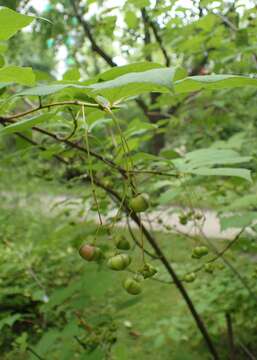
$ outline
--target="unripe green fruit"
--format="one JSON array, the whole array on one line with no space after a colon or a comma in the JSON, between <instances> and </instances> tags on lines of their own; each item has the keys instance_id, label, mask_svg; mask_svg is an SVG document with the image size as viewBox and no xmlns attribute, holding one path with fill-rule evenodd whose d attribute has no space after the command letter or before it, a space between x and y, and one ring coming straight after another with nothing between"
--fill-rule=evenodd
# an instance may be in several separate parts
<instances>
[{"instance_id":1,"label":"unripe green fruit","mask_svg":"<svg viewBox=\"0 0 257 360\"><path fill-rule=\"evenodd\" d=\"M113 184L111 180L109 179L104 179L103 181L103 185L108 188L114 187L113 186Z\"/></svg>"},{"instance_id":2,"label":"unripe green fruit","mask_svg":"<svg viewBox=\"0 0 257 360\"><path fill-rule=\"evenodd\" d=\"M136 295L142 292L142 287L139 281L133 278L129 277L124 280L123 285L124 288L129 294Z\"/></svg>"},{"instance_id":3,"label":"unripe green fruit","mask_svg":"<svg viewBox=\"0 0 257 360\"><path fill-rule=\"evenodd\" d=\"M205 246L201 246L200 249L201 256L207 255L209 251L207 247Z\"/></svg>"},{"instance_id":4,"label":"unripe green fruit","mask_svg":"<svg viewBox=\"0 0 257 360\"><path fill-rule=\"evenodd\" d=\"M129 250L131 246L130 245L129 241L127 240L125 236L121 235L115 238L115 244L117 249L124 250Z\"/></svg>"},{"instance_id":5,"label":"unripe green fruit","mask_svg":"<svg viewBox=\"0 0 257 360\"><path fill-rule=\"evenodd\" d=\"M209 263L206 263L204 266L205 271L211 274L212 272L213 274L214 268L213 264Z\"/></svg>"},{"instance_id":6,"label":"unripe green fruit","mask_svg":"<svg viewBox=\"0 0 257 360\"><path fill-rule=\"evenodd\" d=\"M137 213L142 212L144 212L149 206L149 198L147 194L140 194L138 195L137 195L130 200L129 205L132 210Z\"/></svg>"},{"instance_id":7,"label":"unripe green fruit","mask_svg":"<svg viewBox=\"0 0 257 360\"><path fill-rule=\"evenodd\" d=\"M179 221L181 225L186 225L188 221L188 217L186 215L182 215L179 217Z\"/></svg>"},{"instance_id":8,"label":"unripe green fruit","mask_svg":"<svg viewBox=\"0 0 257 360\"><path fill-rule=\"evenodd\" d=\"M203 217L204 216L200 213L196 213L198 214L195 214L195 219L197 220L201 220Z\"/></svg>"},{"instance_id":9,"label":"unripe green fruit","mask_svg":"<svg viewBox=\"0 0 257 360\"><path fill-rule=\"evenodd\" d=\"M85 244L81 246L79 250L79 253L82 258L88 261L92 261L100 259L102 255L102 253L101 249L92 245L86 244Z\"/></svg>"},{"instance_id":10,"label":"unripe green fruit","mask_svg":"<svg viewBox=\"0 0 257 360\"><path fill-rule=\"evenodd\" d=\"M208 248L205 246L198 246L194 248L192 253L192 257L195 258L199 259L200 258L203 256L207 255L209 251L208 252Z\"/></svg>"},{"instance_id":11,"label":"unripe green fruit","mask_svg":"<svg viewBox=\"0 0 257 360\"><path fill-rule=\"evenodd\" d=\"M145 279L148 278L152 277L156 274L158 270L153 266L151 264L145 263L142 269L139 271Z\"/></svg>"},{"instance_id":12,"label":"unripe green fruit","mask_svg":"<svg viewBox=\"0 0 257 360\"><path fill-rule=\"evenodd\" d=\"M186 274L183 279L185 282L189 282L189 283L194 281L196 278L196 274L192 272L193 273Z\"/></svg>"},{"instance_id":13,"label":"unripe green fruit","mask_svg":"<svg viewBox=\"0 0 257 360\"><path fill-rule=\"evenodd\" d=\"M108 259L107 265L110 269L118 271L124 270L131 262L131 259L129 255L125 254L118 254L120 255L116 255Z\"/></svg>"},{"instance_id":14,"label":"unripe green fruit","mask_svg":"<svg viewBox=\"0 0 257 360\"><path fill-rule=\"evenodd\" d=\"M95 246L94 260L97 260L95 261L99 260L104 257L103 253L100 248L96 247Z\"/></svg>"}]
</instances>

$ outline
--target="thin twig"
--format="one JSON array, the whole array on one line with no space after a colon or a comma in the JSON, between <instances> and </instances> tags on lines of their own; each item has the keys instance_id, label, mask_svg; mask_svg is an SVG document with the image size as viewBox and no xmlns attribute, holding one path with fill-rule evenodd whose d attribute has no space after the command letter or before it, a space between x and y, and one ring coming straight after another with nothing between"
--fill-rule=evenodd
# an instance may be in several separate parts
<instances>
[{"instance_id":1,"label":"thin twig","mask_svg":"<svg viewBox=\"0 0 257 360\"><path fill-rule=\"evenodd\" d=\"M246 355L247 355L250 360L257 360L257 359L254 354L252 354L248 348L239 340L237 340L237 341L239 345L242 349Z\"/></svg>"},{"instance_id":2,"label":"thin twig","mask_svg":"<svg viewBox=\"0 0 257 360\"><path fill-rule=\"evenodd\" d=\"M86 35L90 42L92 50L102 57L106 62L108 64L112 67L118 66L117 65L109 55L99 46L94 38L92 33L90 24L85 20L84 19L80 13L77 5L76 0L70 0L71 5L73 8L74 13L78 21L81 25Z\"/></svg>"},{"instance_id":3,"label":"thin twig","mask_svg":"<svg viewBox=\"0 0 257 360\"><path fill-rule=\"evenodd\" d=\"M40 356L40 355L35 352L36 351L31 348L31 347L27 347L27 350L33 354L37 359L41 360L45 360L46 359Z\"/></svg>"},{"instance_id":4,"label":"thin twig","mask_svg":"<svg viewBox=\"0 0 257 360\"><path fill-rule=\"evenodd\" d=\"M142 247L140 243L137 239L132 229L129 219L129 218L127 215L126 219L129 232L133 240L137 246L141 249L142 249ZM148 250L144 249L144 252L150 257L155 260L159 258L158 257L150 252Z\"/></svg>"},{"instance_id":5,"label":"thin twig","mask_svg":"<svg viewBox=\"0 0 257 360\"><path fill-rule=\"evenodd\" d=\"M151 19L150 19L147 14L147 20L149 24L149 25L152 29L153 33L161 51L164 57L166 66L169 67L171 63L170 60L169 56L166 49L165 49L162 38L161 37L159 34L157 27L157 24Z\"/></svg>"},{"instance_id":6,"label":"thin twig","mask_svg":"<svg viewBox=\"0 0 257 360\"><path fill-rule=\"evenodd\" d=\"M1 116L2 119L7 121L10 120L16 119L33 113L44 109L48 109L52 107L63 106L71 105L74 106L82 106L101 109L100 105L96 103L92 103L84 102L76 100L66 100L66 101L51 103L44 105L40 104L36 107L20 113L11 115L7 117ZM118 108L117 106L113 106L113 108Z\"/></svg>"}]
</instances>

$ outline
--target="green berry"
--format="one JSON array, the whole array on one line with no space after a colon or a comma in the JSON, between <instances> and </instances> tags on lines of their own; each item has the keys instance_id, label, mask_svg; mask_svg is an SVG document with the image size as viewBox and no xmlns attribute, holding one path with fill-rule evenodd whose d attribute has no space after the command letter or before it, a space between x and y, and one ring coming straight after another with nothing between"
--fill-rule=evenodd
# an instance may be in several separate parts
<instances>
[{"instance_id":1,"label":"green berry","mask_svg":"<svg viewBox=\"0 0 257 360\"><path fill-rule=\"evenodd\" d=\"M104 179L103 181L103 185L108 188L112 188L113 186L113 184L111 180L107 178L108 179Z\"/></svg>"},{"instance_id":2,"label":"green berry","mask_svg":"<svg viewBox=\"0 0 257 360\"><path fill-rule=\"evenodd\" d=\"M129 250L131 246L130 245L129 241L127 240L125 236L121 235L120 235L115 238L115 244L117 249L124 250Z\"/></svg>"},{"instance_id":3,"label":"green berry","mask_svg":"<svg viewBox=\"0 0 257 360\"><path fill-rule=\"evenodd\" d=\"M213 274L214 268L213 264L209 263L206 263L204 266L204 270L209 273L211 274L212 272Z\"/></svg>"},{"instance_id":4,"label":"green berry","mask_svg":"<svg viewBox=\"0 0 257 360\"><path fill-rule=\"evenodd\" d=\"M193 273L186 274L183 279L184 281L189 283L194 281L196 278L196 274L192 272Z\"/></svg>"},{"instance_id":5,"label":"green berry","mask_svg":"<svg viewBox=\"0 0 257 360\"><path fill-rule=\"evenodd\" d=\"M165 225L165 229L169 231L170 230L173 228L169 225Z\"/></svg>"},{"instance_id":6,"label":"green berry","mask_svg":"<svg viewBox=\"0 0 257 360\"><path fill-rule=\"evenodd\" d=\"M195 216L196 221L197 220L201 220L203 217L204 216L200 213L196 213Z\"/></svg>"},{"instance_id":7,"label":"green berry","mask_svg":"<svg viewBox=\"0 0 257 360\"><path fill-rule=\"evenodd\" d=\"M149 207L149 199L147 194L139 194L132 198L129 203L130 208L136 213L143 212Z\"/></svg>"},{"instance_id":8,"label":"green berry","mask_svg":"<svg viewBox=\"0 0 257 360\"><path fill-rule=\"evenodd\" d=\"M192 257L198 259L202 257L203 256L207 255L209 251L207 247L205 246L198 246L194 248L192 252Z\"/></svg>"},{"instance_id":9,"label":"green berry","mask_svg":"<svg viewBox=\"0 0 257 360\"><path fill-rule=\"evenodd\" d=\"M131 262L131 259L129 255L125 254L118 254L120 255L116 255L108 259L107 265L110 269L118 271L124 270Z\"/></svg>"},{"instance_id":10,"label":"green berry","mask_svg":"<svg viewBox=\"0 0 257 360\"><path fill-rule=\"evenodd\" d=\"M201 249L201 255L204 256L208 254L209 252L208 248L206 246L202 246L200 247Z\"/></svg>"},{"instance_id":11,"label":"green berry","mask_svg":"<svg viewBox=\"0 0 257 360\"><path fill-rule=\"evenodd\" d=\"M153 266L151 264L145 263L142 269L140 270L139 271L145 279L148 278L152 277L156 274L158 270Z\"/></svg>"},{"instance_id":12,"label":"green berry","mask_svg":"<svg viewBox=\"0 0 257 360\"><path fill-rule=\"evenodd\" d=\"M136 295L142 292L142 287L139 281L133 278L129 277L124 280L123 285L124 288L129 294Z\"/></svg>"},{"instance_id":13,"label":"green berry","mask_svg":"<svg viewBox=\"0 0 257 360\"><path fill-rule=\"evenodd\" d=\"M179 221L181 225L186 225L188 221L188 217L186 215L182 215L179 217Z\"/></svg>"}]
</instances>

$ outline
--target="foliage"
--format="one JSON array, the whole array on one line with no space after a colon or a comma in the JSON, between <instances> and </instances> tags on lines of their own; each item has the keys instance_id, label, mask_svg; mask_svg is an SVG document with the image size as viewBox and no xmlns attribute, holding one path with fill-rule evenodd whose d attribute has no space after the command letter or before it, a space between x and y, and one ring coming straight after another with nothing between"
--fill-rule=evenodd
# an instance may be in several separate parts
<instances>
[{"instance_id":1,"label":"foliage","mask_svg":"<svg viewBox=\"0 0 257 360\"><path fill-rule=\"evenodd\" d=\"M256 245L256 121L254 105L257 83L254 75L256 16L254 8L228 2L197 1L188 9L179 6L179 2L126 1L112 10L103 2L65 1L52 0L41 13L27 1L6 3L0 10L0 130L2 194L1 233L2 248L1 265L2 279L0 329L5 330L0 339L0 346L6 360L16 358L65 359L76 358L103 359L158 358L189 359L228 358L235 350L243 360L245 355L256 351L256 270L254 264ZM222 230L228 230L231 242L217 241L205 235L205 227L209 216L208 207L216 210ZM65 73L60 72L58 58L59 49L67 51ZM32 194L32 204L20 200L22 192ZM123 349L134 341L137 345L129 353ZM231 338L229 319L232 319L235 341ZM14 10L34 14L29 17ZM169 224L175 215L177 224ZM33 57L27 49L32 49L34 40ZM241 232L232 233L234 227ZM90 18L93 5L96 9Z\"/></svg>"}]
</instances>

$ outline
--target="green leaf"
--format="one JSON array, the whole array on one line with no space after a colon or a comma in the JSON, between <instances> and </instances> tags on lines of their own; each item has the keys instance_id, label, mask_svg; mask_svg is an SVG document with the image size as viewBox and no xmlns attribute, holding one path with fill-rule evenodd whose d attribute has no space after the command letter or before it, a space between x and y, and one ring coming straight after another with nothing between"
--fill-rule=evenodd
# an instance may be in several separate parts
<instances>
[{"instance_id":1,"label":"green leaf","mask_svg":"<svg viewBox=\"0 0 257 360\"><path fill-rule=\"evenodd\" d=\"M118 77L112 80L89 85L71 84L56 83L49 85L44 85L29 89L28 89L17 94L23 96L44 96L56 93L65 89L70 88L81 89L84 93L92 96L101 95L112 101L120 100L132 96L136 96L148 92L170 92L172 88L172 79L174 74L174 70L170 68L156 68L146 71L129 73Z\"/></svg>"},{"instance_id":2,"label":"green leaf","mask_svg":"<svg viewBox=\"0 0 257 360\"><path fill-rule=\"evenodd\" d=\"M51 295L48 303L44 304L42 308L45 310L53 308L63 303L68 299L72 297L77 290L81 287L81 284L78 282L73 282L68 286L61 288L57 288Z\"/></svg>"},{"instance_id":3,"label":"green leaf","mask_svg":"<svg viewBox=\"0 0 257 360\"><path fill-rule=\"evenodd\" d=\"M130 0L129 3L134 5L135 7L140 8L141 8L149 6L150 1L148 0Z\"/></svg>"},{"instance_id":4,"label":"green leaf","mask_svg":"<svg viewBox=\"0 0 257 360\"><path fill-rule=\"evenodd\" d=\"M0 54L2 54L6 52L8 48L7 43L0 43Z\"/></svg>"},{"instance_id":5,"label":"green leaf","mask_svg":"<svg viewBox=\"0 0 257 360\"><path fill-rule=\"evenodd\" d=\"M241 156L236 152L232 150L228 149L220 149L210 148L208 149L202 149L190 152L185 155L184 158L174 159L172 162L175 167L180 171L186 173L205 176L233 176L242 178L251 181L250 171L246 169L236 168L219 168L215 166L228 164L227 165L243 163L251 161L251 157Z\"/></svg>"},{"instance_id":6,"label":"green leaf","mask_svg":"<svg viewBox=\"0 0 257 360\"><path fill-rule=\"evenodd\" d=\"M244 196L241 196L230 203L229 206L226 207L226 209L230 209L233 210L238 209L242 210L243 209L247 209L251 208L253 209L257 207L257 194L248 194Z\"/></svg>"},{"instance_id":7,"label":"green leaf","mask_svg":"<svg viewBox=\"0 0 257 360\"><path fill-rule=\"evenodd\" d=\"M16 132L20 132L28 129L33 127L34 126L44 122L52 118L55 115L52 113L44 113L44 114L20 121L10 125L1 129L0 130L0 136L3 135L11 134Z\"/></svg>"},{"instance_id":8,"label":"green leaf","mask_svg":"<svg viewBox=\"0 0 257 360\"><path fill-rule=\"evenodd\" d=\"M103 82L95 84L89 86L95 93L103 95L111 101L119 100L149 92L157 92L164 93L171 92L174 73L175 69L171 68L156 68L158 69L153 69L142 72L134 72L123 75L113 80Z\"/></svg>"},{"instance_id":9,"label":"green leaf","mask_svg":"<svg viewBox=\"0 0 257 360\"><path fill-rule=\"evenodd\" d=\"M161 194L161 195L158 200L158 203L163 205L166 204L170 203L173 200L181 193L181 189L176 189L172 188L174 189L170 189Z\"/></svg>"},{"instance_id":10,"label":"green leaf","mask_svg":"<svg viewBox=\"0 0 257 360\"><path fill-rule=\"evenodd\" d=\"M35 351L39 354L43 355L51 350L54 345L55 343L56 345L56 341L60 336L60 332L58 329L54 328L50 328L50 330L43 333L42 336L37 344L35 348Z\"/></svg>"},{"instance_id":11,"label":"green leaf","mask_svg":"<svg viewBox=\"0 0 257 360\"><path fill-rule=\"evenodd\" d=\"M4 66L5 65L5 61L4 57L0 54L0 68Z\"/></svg>"},{"instance_id":12,"label":"green leaf","mask_svg":"<svg viewBox=\"0 0 257 360\"><path fill-rule=\"evenodd\" d=\"M80 79L81 76L79 70L77 68L74 68L67 70L63 76L63 80L68 81L70 81L75 80L75 81Z\"/></svg>"},{"instance_id":13,"label":"green leaf","mask_svg":"<svg viewBox=\"0 0 257 360\"><path fill-rule=\"evenodd\" d=\"M229 228L243 228L243 227L251 225L252 222L257 219L257 212L246 212L246 213L223 217L220 220L221 231L228 229Z\"/></svg>"},{"instance_id":14,"label":"green leaf","mask_svg":"<svg viewBox=\"0 0 257 360\"><path fill-rule=\"evenodd\" d=\"M104 72L97 76L97 79L103 81L112 80L120 76L133 72L142 72L153 69L158 68L163 68L163 66L157 63L151 62L137 62L139 63L134 63L126 65L120 66L115 67Z\"/></svg>"},{"instance_id":15,"label":"green leaf","mask_svg":"<svg viewBox=\"0 0 257 360\"><path fill-rule=\"evenodd\" d=\"M35 81L35 75L30 67L25 67L11 66L7 66L0 69L0 82L5 83L15 83L23 85L27 85L29 86L34 85Z\"/></svg>"},{"instance_id":16,"label":"green leaf","mask_svg":"<svg viewBox=\"0 0 257 360\"><path fill-rule=\"evenodd\" d=\"M2 7L4 8L0 8L0 41L7 40L11 37L18 31L24 27L28 26L34 19L34 17L29 16L20 14L6 7Z\"/></svg>"},{"instance_id":17,"label":"green leaf","mask_svg":"<svg viewBox=\"0 0 257 360\"><path fill-rule=\"evenodd\" d=\"M17 96L45 96L53 94L61 91L68 88L72 88L87 89L88 87L83 85L71 84L65 84L55 83L53 84L47 85L43 85L28 89L25 90L17 94Z\"/></svg>"},{"instance_id":18,"label":"green leaf","mask_svg":"<svg viewBox=\"0 0 257 360\"><path fill-rule=\"evenodd\" d=\"M11 326L18 320L21 318L21 314L14 314L2 319L0 322L0 330L6 325Z\"/></svg>"},{"instance_id":19,"label":"green leaf","mask_svg":"<svg viewBox=\"0 0 257 360\"><path fill-rule=\"evenodd\" d=\"M184 159L177 159L173 162L178 165L184 163L188 167L194 168L207 166L227 164L232 164L249 162L252 158L248 156L241 156L235 151L228 149L220 149L210 148L208 149L201 149L190 152L185 155Z\"/></svg>"},{"instance_id":20,"label":"green leaf","mask_svg":"<svg viewBox=\"0 0 257 360\"><path fill-rule=\"evenodd\" d=\"M125 13L125 21L126 23L129 28L135 28L137 26L138 22L137 16L136 16L135 12L134 12L130 10Z\"/></svg>"},{"instance_id":21,"label":"green leaf","mask_svg":"<svg viewBox=\"0 0 257 360\"><path fill-rule=\"evenodd\" d=\"M209 89L211 90L227 88L232 88L244 86L253 86L257 87L257 78L252 78L244 76L228 75L207 75L203 76L197 76L187 77L181 80L179 80L174 83L174 88L176 93L183 93L197 91L203 89Z\"/></svg>"},{"instance_id":22,"label":"green leaf","mask_svg":"<svg viewBox=\"0 0 257 360\"><path fill-rule=\"evenodd\" d=\"M246 169L236 168L198 168L200 169L190 170L186 172L197 175L208 176L222 176L239 177L244 179L250 182L252 181L251 177L251 173L250 171Z\"/></svg>"},{"instance_id":23,"label":"green leaf","mask_svg":"<svg viewBox=\"0 0 257 360\"><path fill-rule=\"evenodd\" d=\"M88 85L80 83L63 84L59 82L49 85L44 85L23 91L16 95L37 96L43 96L53 94L68 88L81 89L85 95L95 96L102 95L112 102L118 101L139 95L145 93L150 92L171 93L173 88L173 79L176 72L176 68L164 68L160 67L156 68L157 64L145 63L135 65L134 64L123 67L112 69L95 79L98 79L114 77L114 79L100 82ZM218 89L230 87L250 85L257 86L257 79L230 75L215 75L211 76L200 76L190 77L174 82L176 92L188 92L198 90L202 88L213 89ZM117 77L115 77L120 72L132 70L134 65L137 70L150 66L155 67L145 71L133 71Z\"/></svg>"}]
</instances>

